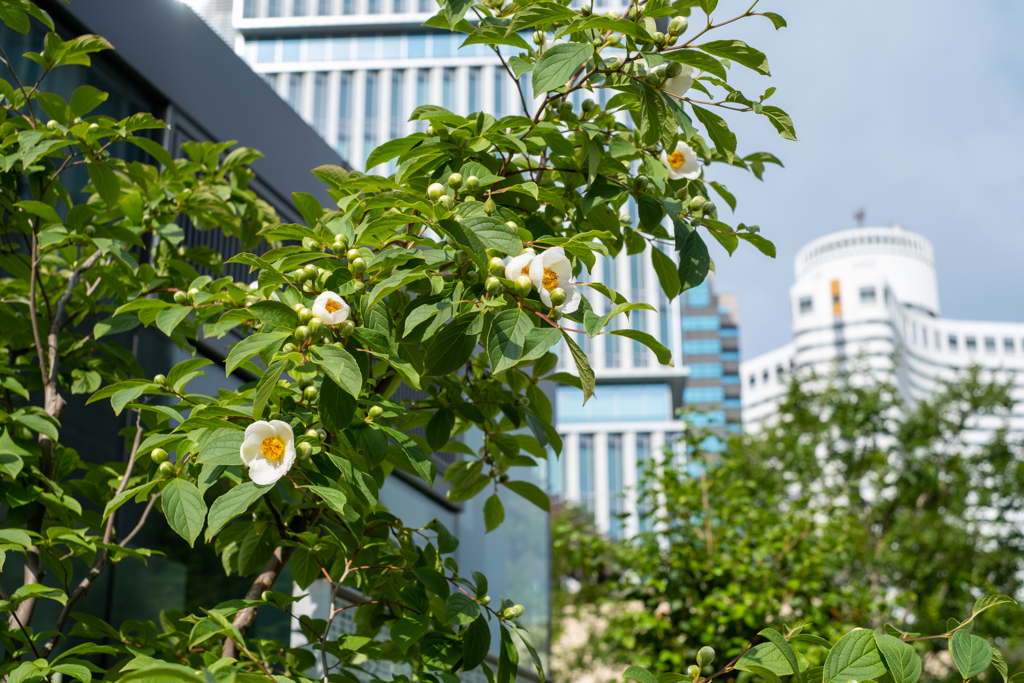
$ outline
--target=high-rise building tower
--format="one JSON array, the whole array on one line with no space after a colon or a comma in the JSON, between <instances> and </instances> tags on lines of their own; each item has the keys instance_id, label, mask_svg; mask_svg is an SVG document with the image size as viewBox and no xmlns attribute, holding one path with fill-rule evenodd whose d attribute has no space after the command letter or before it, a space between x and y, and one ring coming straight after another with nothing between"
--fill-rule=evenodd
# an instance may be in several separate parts
<instances>
[{"instance_id":1,"label":"high-rise building tower","mask_svg":"<svg viewBox=\"0 0 1024 683\"><path fill-rule=\"evenodd\" d=\"M1024 323L960 321L941 318L933 247L926 238L897 226L849 229L824 236L802 248L795 259L795 282L790 290L793 324L793 342L742 364L744 425L750 430L775 415L780 398L785 394L787 370L810 368L824 374L833 366L861 359L878 377L892 377L903 396L911 402L928 397L942 380L949 380L971 365L980 365L992 377L1004 380L1015 375L1015 399L1024 402ZM1019 402L1009 422L1010 429L1024 434L1024 406ZM1001 419L980 424L979 434L1002 425Z\"/></svg>"}]
</instances>

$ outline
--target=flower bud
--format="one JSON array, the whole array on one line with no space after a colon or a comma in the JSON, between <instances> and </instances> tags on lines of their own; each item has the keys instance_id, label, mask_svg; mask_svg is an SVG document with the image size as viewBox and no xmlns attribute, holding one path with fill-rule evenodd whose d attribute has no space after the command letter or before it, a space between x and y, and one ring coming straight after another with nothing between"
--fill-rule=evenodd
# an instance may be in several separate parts
<instances>
[{"instance_id":1,"label":"flower bud","mask_svg":"<svg viewBox=\"0 0 1024 683\"><path fill-rule=\"evenodd\" d=\"M168 453L164 449L156 448L151 452L150 456L153 463L159 465L168 461L169 457Z\"/></svg>"},{"instance_id":2,"label":"flower bud","mask_svg":"<svg viewBox=\"0 0 1024 683\"><path fill-rule=\"evenodd\" d=\"M346 258L351 261L361 256L361 252L356 248L350 248L346 253Z\"/></svg>"},{"instance_id":3,"label":"flower bud","mask_svg":"<svg viewBox=\"0 0 1024 683\"><path fill-rule=\"evenodd\" d=\"M261 600L265 602L273 602L273 595L271 591L267 590L262 592L261 596ZM200 673L196 675L201 675Z\"/></svg>"},{"instance_id":4,"label":"flower bud","mask_svg":"<svg viewBox=\"0 0 1024 683\"><path fill-rule=\"evenodd\" d=\"M340 256L347 251L347 245L339 242L336 242L330 245L330 249L333 254Z\"/></svg>"},{"instance_id":5,"label":"flower bud","mask_svg":"<svg viewBox=\"0 0 1024 683\"><path fill-rule=\"evenodd\" d=\"M313 449L312 445L307 442L300 442L295 444L296 452L297 456L301 458L308 458L313 454ZM310 388L314 391L317 390Z\"/></svg>"},{"instance_id":6,"label":"flower bud","mask_svg":"<svg viewBox=\"0 0 1024 683\"><path fill-rule=\"evenodd\" d=\"M365 284L361 281L356 281L352 283L353 290L357 293L362 292L365 288Z\"/></svg>"},{"instance_id":7,"label":"flower bud","mask_svg":"<svg viewBox=\"0 0 1024 683\"><path fill-rule=\"evenodd\" d=\"M475 176L470 175L466 180L465 185L468 192L474 192L479 189L480 185L479 179Z\"/></svg>"},{"instance_id":8,"label":"flower bud","mask_svg":"<svg viewBox=\"0 0 1024 683\"><path fill-rule=\"evenodd\" d=\"M496 256L491 258L489 262L489 271L492 273L501 273L504 269L504 260Z\"/></svg>"},{"instance_id":9,"label":"flower bud","mask_svg":"<svg viewBox=\"0 0 1024 683\"><path fill-rule=\"evenodd\" d=\"M46 128L52 131L56 129L58 125L57 121L52 119L46 123Z\"/></svg>"},{"instance_id":10,"label":"flower bud","mask_svg":"<svg viewBox=\"0 0 1024 683\"><path fill-rule=\"evenodd\" d=\"M366 271L367 265L364 259L360 257L350 261L349 267L352 273L356 275L360 275Z\"/></svg>"},{"instance_id":11,"label":"flower bud","mask_svg":"<svg viewBox=\"0 0 1024 683\"><path fill-rule=\"evenodd\" d=\"M315 401L318 397L318 391L314 386L310 386L303 389L302 396L305 402L310 402Z\"/></svg>"},{"instance_id":12,"label":"flower bud","mask_svg":"<svg viewBox=\"0 0 1024 683\"><path fill-rule=\"evenodd\" d=\"M635 193L643 193L647 189L649 181L646 176L641 175L636 177L633 181L633 185Z\"/></svg>"},{"instance_id":13,"label":"flower bud","mask_svg":"<svg viewBox=\"0 0 1024 683\"><path fill-rule=\"evenodd\" d=\"M310 333L309 328L304 325L300 325L294 331L293 335L297 341L301 343L306 341L309 339Z\"/></svg>"},{"instance_id":14,"label":"flower bud","mask_svg":"<svg viewBox=\"0 0 1024 683\"><path fill-rule=\"evenodd\" d=\"M665 73L668 78L673 78L681 74L682 70L682 65L677 62L671 62L671 61L666 64L665 69Z\"/></svg>"},{"instance_id":15,"label":"flower bud","mask_svg":"<svg viewBox=\"0 0 1024 683\"><path fill-rule=\"evenodd\" d=\"M434 201L436 201L445 194L444 186L439 183L433 183L428 187L427 194L428 198Z\"/></svg>"},{"instance_id":16,"label":"flower bud","mask_svg":"<svg viewBox=\"0 0 1024 683\"><path fill-rule=\"evenodd\" d=\"M564 289L560 287L556 287L556 288L550 291L550 300L554 306L558 306L564 303L567 297L567 295Z\"/></svg>"},{"instance_id":17,"label":"flower bud","mask_svg":"<svg viewBox=\"0 0 1024 683\"><path fill-rule=\"evenodd\" d=\"M484 204L484 211L487 216L493 216L496 211L496 205L494 201L491 197L488 197Z\"/></svg>"},{"instance_id":18,"label":"flower bud","mask_svg":"<svg viewBox=\"0 0 1024 683\"><path fill-rule=\"evenodd\" d=\"M189 301L194 301L195 296L200 292L197 288L190 288L187 293L187 297Z\"/></svg>"},{"instance_id":19,"label":"flower bud","mask_svg":"<svg viewBox=\"0 0 1024 683\"><path fill-rule=\"evenodd\" d=\"M629 19L635 22L642 16L640 9L636 5L632 5L629 10Z\"/></svg>"},{"instance_id":20,"label":"flower bud","mask_svg":"<svg viewBox=\"0 0 1024 683\"><path fill-rule=\"evenodd\" d=\"M463 178L461 174L457 173L452 173L448 179L448 184L452 189L457 190L462 187L463 183Z\"/></svg>"},{"instance_id":21,"label":"flower bud","mask_svg":"<svg viewBox=\"0 0 1024 683\"><path fill-rule=\"evenodd\" d=\"M488 605L491 601L490 595L485 595L477 599L478 604L484 606Z\"/></svg>"},{"instance_id":22,"label":"flower bud","mask_svg":"<svg viewBox=\"0 0 1024 683\"><path fill-rule=\"evenodd\" d=\"M166 384L166 377L162 374L158 374L153 377L154 383L162 386Z\"/></svg>"},{"instance_id":23,"label":"flower bud","mask_svg":"<svg viewBox=\"0 0 1024 683\"><path fill-rule=\"evenodd\" d=\"M608 37L608 44L612 47L616 47L620 45L621 41L621 36L618 34L613 34ZM613 58L618 62L614 68L617 68L619 62L620 64L622 60L618 57Z\"/></svg>"},{"instance_id":24,"label":"flower bud","mask_svg":"<svg viewBox=\"0 0 1024 683\"><path fill-rule=\"evenodd\" d=\"M487 278L485 282L485 289L487 293L491 295L495 295L501 291L501 285L499 279L496 277L492 276Z\"/></svg>"},{"instance_id":25,"label":"flower bud","mask_svg":"<svg viewBox=\"0 0 1024 683\"><path fill-rule=\"evenodd\" d=\"M453 209L455 202L454 198L448 195L443 195L439 201L442 207L449 211Z\"/></svg>"},{"instance_id":26,"label":"flower bud","mask_svg":"<svg viewBox=\"0 0 1024 683\"><path fill-rule=\"evenodd\" d=\"M665 46L673 46L677 43L679 36L673 34L669 34L666 39Z\"/></svg>"},{"instance_id":27,"label":"flower bud","mask_svg":"<svg viewBox=\"0 0 1024 683\"><path fill-rule=\"evenodd\" d=\"M613 10L608 10L610 11L606 12L604 16L607 18L614 19L618 19L620 18L618 13L617 12Z\"/></svg>"},{"instance_id":28,"label":"flower bud","mask_svg":"<svg viewBox=\"0 0 1024 683\"><path fill-rule=\"evenodd\" d=\"M286 354L289 354L297 351L297 348L294 343L288 342L282 346L281 351Z\"/></svg>"},{"instance_id":29,"label":"flower bud","mask_svg":"<svg viewBox=\"0 0 1024 683\"><path fill-rule=\"evenodd\" d=\"M696 659L697 661L697 666L702 668L710 664L714 661L716 654L714 649L708 646L704 646L698 651Z\"/></svg>"},{"instance_id":30,"label":"flower bud","mask_svg":"<svg viewBox=\"0 0 1024 683\"><path fill-rule=\"evenodd\" d=\"M655 44L660 47L664 45L666 41L666 37L663 33L659 32L655 32L653 35L654 41Z\"/></svg>"},{"instance_id":31,"label":"flower bud","mask_svg":"<svg viewBox=\"0 0 1024 683\"><path fill-rule=\"evenodd\" d=\"M478 283L480 278L479 273L475 270L467 270L463 277L464 282L470 285L474 285Z\"/></svg>"},{"instance_id":32,"label":"flower bud","mask_svg":"<svg viewBox=\"0 0 1024 683\"><path fill-rule=\"evenodd\" d=\"M308 249L313 250L319 249L319 242L315 239L308 236L303 238L302 243L304 248Z\"/></svg>"},{"instance_id":33,"label":"flower bud","mask_svg":"<svg viewBox=\"0 0 1024 683\"><path fill-rule=\"evenodd\" d=\"M437 136L437 131L432 125L428 125L425 132L428 136L429 137L433 137Z\"/></svg>"},{"instance_id":34,"label":"flower bud","mask_svg":"<svg viewBox=\"0 0 1024 683\"><path fill-rule=\"evenodd\" d=\"M513 230L518 230L518 225L513 221L507 221L505 225Z\"/></svg>"},{"instance_id":35,"label":"flower bud","mask_svg":"<svg viewBox=\"0 0 1024 683\"><path fill-rule=\"evenodd\" d=\"M700 677L700 667L691 664L688 668L687 672L690 678L695 681Z\"/></svg>"},{"instance_id":36,"label":"flower bud","mask_svg":"<svg viewBox=\"0 0 1024 683\"><path fill-rule=\"evenodd\" d=\"M158 470L160 475L165 478L171 478L175 477L176 473L175 469L172 463L165 461L159 465Z\"/></svg>"},{"instance_id":37,"label":"flower bud","mask_svg":"<svg viewBox=\"0 0 1024 683\"><path fill-rule=\"evenodd\" d=\"M669 34L681 35L687 30L688 24L688 20L684 17L679 16L672 19L669 24L668 28Z\"/></svg>"},{"instance_id":38,"label":"flower bud","mask_svg":"<svg viewBox=\"0 0 1024 683\"><path fill-rule=\"evenodd\" d=\"M579 13L585 17L590 16L592 12L592 8L588 5L585 5L580 8Z\"/></svg>"},{"instance_id":39,"label":"flower bud","mask_svg":"<svg viewBox=\"0 0 1024 683\"><path fill-rule=\"evenodd\" d=\"M545 40L545 36L543 31L539 30L535 30L533 37L533 42L539 46L543 44Z\"/></svg>"},{"instance_id":40,"label":"flower bud","mask_svg":"<svg viewBox=\"0 0 1024 683\"><path fill-rule=\"evenodd\" d=\"M455 261L458 265L463 266L470 262L470 257L468 253L460 249L455 251L454 258Z\"/></svg>"},{"instance_id":41,"label":"flower bud","mask_svg":"<svg viewBox=\"0 0 1024 683\"><path fill-rule=\"evenodd\" d=\"M515 619L521 616L525 611L524 606L517 604L504 610L503 615L506 619Z\"/></svg>"},{"instance_id":42,"label":"flower bud","mask_svg":"<svg viewBox=\"0 0 1024 683\"><path fill-rule=\"evenodd\" d=\"M346 250L349 246L349 240L347 236L339 233L335 237L334 243L340 245Z\"/></svg>"},{"instance_id":43,"label":"flower bud","mask_svg":"<svg viewBox=\"0 0 1024 683\"><path fill-rule=\"evenodd\" d=\"M320 319L313 317L308 321L308 327L312 338L319 338L324 332L324 324Z\"/></svg>"},{"instance_id":44,"label":"flower bud","mask_svg":"<svg viewBox=\"0 0 1024 683\"><path fill-rule=\"evenodd\" d=\"M663 79L660 73L653 71L647 75L645 80L647 84L654 88L657 88L661 86L663 82Z\"/></svg>"},{"instance_id":45,"label":"flower bud","mask_svg":"<svg viewBox=\"0 0 1024 683\"><path fill-rule=\"evenodd\" d=\"M315 266L311 264L308 264L303 268L307 281L315 281L319 276L319 269Z\"/></svg>"},{"instance_id":46,"label":"flower bud","mask_svg":"<svg viewBox=\"0 0 1024 683\"><path fill-rule=\"evenodd\" d=\"M533 284L529 276L525 275L520 275L515 282L515 291L517 295L525 297L531 292Z\"/></svg>"},{"instance_id":47,"label":"flower bud","mask_svg":"<svg viewBox=\"0 0 1024 683\"><path fill-rule=\"evenodd\" d=\"M180 291L175 292L173 297L175 302L179 304L183 304L187 301L188 297L186 292L178 290Z\"/></svg>"},{"instance_id":48,"label":"flower bud","mask_svg":"<svg viewBox=\"0 0 1024 683\"><path fill-rule=\"evenodd\" d=\"M561 308L556 306L551 311L548 316L551 320L556 322L562 318L563 314Z\"/></svg>"},{"instance_id":49,"label":"flower bud","mask_svg":"<svg viewBox=\"0 0 1024 683\"><path fill-rule=\"evenodd\" d=\"M351 335L355 330L355 323L351 320L345 320L341 325L338 330L340 334L344 337Z\"/></svg>"},{"instance_id":50,"label":"flower bud","mask_svg":"<svg viewBox=\"0 0 1024 683\"><path fill-rule=\"evenodd\" d=\"M370 420L375 420L381 417L383 413L383 408L378 405L374 405L368 410L367 414Z\"/></svg>"},{"instance_id":51,"label":"flower bud","mask_svg":"<svg viewBox=\"0 0 1024 683\"><path fill-rule=\"evenodd\" d=\"M689 205L690 211L700 211L708 201L702 196L699 195L694 197L690 200Z\"/></svg>"},{"instance_id":52,"label":"flower bud","mask_svg":"<svg viewBox=\"0 0 1024 683\"><path fill-rule=\"evenodd\" d=\"M582 112L589 112L595 109L597 106L596 102L592 98L587 98L582 102L581 107Z\"/></svg>"}]
</instances>

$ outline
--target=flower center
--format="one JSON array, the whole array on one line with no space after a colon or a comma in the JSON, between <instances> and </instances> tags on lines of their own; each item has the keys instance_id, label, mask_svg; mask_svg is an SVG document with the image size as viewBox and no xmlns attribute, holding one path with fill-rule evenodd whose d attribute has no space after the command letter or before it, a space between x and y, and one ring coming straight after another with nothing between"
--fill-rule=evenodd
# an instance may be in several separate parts
<instances>
[{"instance_id":1,"label":"flower center","mask_svg":"<svg viewBox=\"0 0 1024 683\"><path fill-rule=\"evenodd\" d=\"M672 153L668 158L669 164L674 168L678 168L684 165L686 161L686 157L683 153L677 150Z\"/></svg>"},{"instance_id":2,"label":"flower center","mask_svg":"<svg viewBox=\"0 0 1024 683\"><path fill-rule=\"evenodd\" d=\"M274 436L263 440L260 447L261 452L268 461L277 462L283 458L285 450L285 444L278 437Z\"/></svg>"},{"instance_id":3,"label":"flower center","mask_svg":"<svg viewBox=\"0 0 1024 683\"><path fill-rule=\"evenodd\" d=\"M342 308L341 304L332 299L328 299L325 305L325 309L330 313L334 313Z\"/></svg>"},{"instance_id":4,"label":"flower center","mask_svg":"<svg viewBox=\"0 0 1024 683\"><path fill-rule=\"evenodd\" d=\"M529 274L530 266L528 265L521 269L521 271L520 276L524 275L529 276Z\"/></svg>"},{"instance_id":5,"label":"flower center","mask_svg":"<svg viewBox=\"0 0 1024 683\"><path fill-rule=\"evenodd\" d=\"M558 287L559 283L557 274L552 270L545 267L542 282L543 287L547 290L550 291Z\"/></svg>"}]
</instances>

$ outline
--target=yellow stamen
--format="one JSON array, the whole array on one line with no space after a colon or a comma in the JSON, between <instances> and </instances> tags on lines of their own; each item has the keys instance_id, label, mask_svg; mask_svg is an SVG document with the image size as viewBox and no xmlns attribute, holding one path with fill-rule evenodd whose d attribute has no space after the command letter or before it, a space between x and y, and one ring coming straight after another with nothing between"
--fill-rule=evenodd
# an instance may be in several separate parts
<instances>
[{"instance_id":1,"label":"yellow stamen","mask_svg":"<svg viewBox=\"0 0 1024 683\"><path fill-rule=\"evenodd\" d=\"M528 264L527 266L523 267L521 271L520 275L524 275L529 276L529 272L530 268Z\"/></svg>"},{"instance_id":2,"label":"yellow stamen","mask_svg":"<svg viewBox=\"0 0 1024 683\"><path fill-rule=\"evenodd\" d=\"M325 309L326 309L328 313L334 313L342 308L341 304L332 299L328 299L325 305Z\"/></svg>"},{"instance_id":3,"label":"yellow stamen","mask_svg":"<svg viewBox=\"0 0 1024 683\"><path fill-rule=\"evenodd\" d=\"M678 168L683 166L686 162L686 158L684 154L676 149L668 158L669 164L674 168Z\"/></svg>"},{"instance_id":4,"label":"yellow stamen","mask_svg":"<svg viewBox=\"0 0 1024 683\"><path fill-rule=\"evenodd\" d=\"M550 291L558 287L559 283L557 274L552 270L545 267L542 282L543 287L548 291Z\"/></svg>"},{"instance_id":5,"label":"yellow stamen","mask_svg":"<svg viewBox=\"0 0 1024 683\"><path fill-rule=\"evenodd\" d=\"M276 462L280 461L284 457L285 449L285 444L278 437L274 436L263 440L260 447L261 452L269 461Z\"/></svg>"}]
</instances>

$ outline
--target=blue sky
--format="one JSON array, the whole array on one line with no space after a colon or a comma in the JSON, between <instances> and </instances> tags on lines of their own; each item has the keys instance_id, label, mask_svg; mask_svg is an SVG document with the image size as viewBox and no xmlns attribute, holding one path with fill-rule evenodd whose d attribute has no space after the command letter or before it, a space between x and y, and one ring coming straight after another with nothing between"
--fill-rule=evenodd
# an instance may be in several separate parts
<instances>
[{"instance_id":1,"label":"blue sky","mask_svg":"<svg viewBox=\"0 0 1024 683\"><path fill-rule=\"evenodd\" d=\"M715 32L715 37L743 39L769 55L771 79L734 65L729 81L752 97L772 85L779 89L770 101L791 113L800 142L782 141L764 118L738 114L728 118L739 136L741 154L765 149L781 157L786 169L770 167L763 184L744 172L714 164L705 177L723 181L740 201L736 213L720 209L722 220L758 224L779 249L776 260L769 259L744 243L731 259L717 244L710 246L718 269L717 289L738 293L743 358L750 358L790 341L788 290L793 281L793 259L799 248L817 236L856 225L852 214L863 206L867 225L899 224L928 238L935 245L942 314L946 318L1024 321L1024 100L1024 54L1018 35L1024 23L1024 3L973 0L968 5L941 0L860 0L856 2L762 0L757 9L781 13L790 25L776 33L764 18L745 19ZM720 0L716 20L742 13L750 2Z\"/></svg>"}]
</instances>

